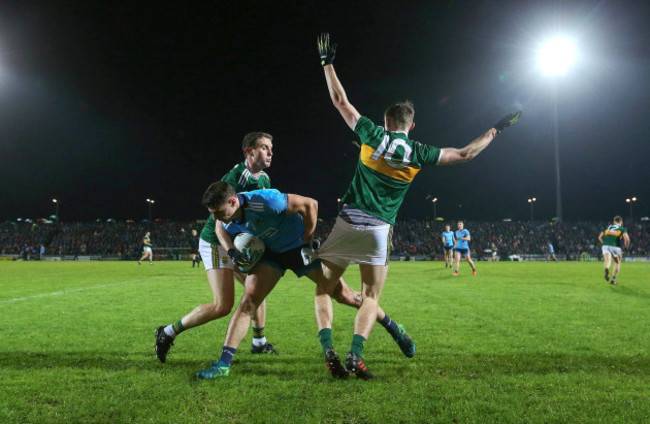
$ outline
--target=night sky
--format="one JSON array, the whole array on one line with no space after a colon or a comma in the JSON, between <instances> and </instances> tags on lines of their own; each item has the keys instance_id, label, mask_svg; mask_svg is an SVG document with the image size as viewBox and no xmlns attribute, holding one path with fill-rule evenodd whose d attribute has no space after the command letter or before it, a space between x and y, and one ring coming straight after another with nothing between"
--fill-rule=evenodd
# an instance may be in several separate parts
<instances>
[{"instance_id":1,"label":"night sky","mask_svg":"<svg viewBox=\"0 0 650 424\"><path fill-rule=\"evenodd\" d=\"M626 197L638 196L634 216L650 215L650 14L648 1L474 1L423 2L201 1L90 1L2 2L0 9L0 220L46 217L55 212L51 198L59 198L61 220L140 219L148 217L146 198L156 199L153 215L162 219L189 220L206 218L200 199L205 188L242 160L241 143L244 133L262 130L274 135L274 164L267 170L274 188L315 198L320 202L320 216L331 217L352 176L358 156L355 138L331 103L316 49L316 34L327 30L338 47L334 64L352 105L379 124L389 103L407 99L414 101L416 128L410 138L441 147L461 147L493 125L504 114L522 108L522 120L504 132L475 160L464 164L423 169L413 183L397 219L432 217L433 209L428 195L438 197L437 216L481 220L530 219L529 197L536 197L535 218L549 219L555 215L555 175L552 80L540 73L536 56L541 43L557 32L574 38L578 57L567 74L556 81L564 220L609 219L615 214L630 215Z\"/></svg>"}]
</instances>

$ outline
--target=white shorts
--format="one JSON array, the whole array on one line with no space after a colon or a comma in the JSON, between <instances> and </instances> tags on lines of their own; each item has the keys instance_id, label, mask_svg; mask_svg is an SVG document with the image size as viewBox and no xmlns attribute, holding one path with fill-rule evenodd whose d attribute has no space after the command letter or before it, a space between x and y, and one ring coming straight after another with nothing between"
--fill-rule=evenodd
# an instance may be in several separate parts
<instances>
[{"instance_id":1,"label":"white shorts","mask_svg":"<svg viewBox=\"0 0 650 424\"><path fill-rule=\"evenodd\" d=\"M143 248L143 252L146 253L150 253L152 252L152 248L147 246L144 246Z\"/></svg>"},{"instance_id":2,"label":"white shorts","mask_svg":"<svg viewBox=\"0 0 650 424\"><path fill-rule=\"evenodd\" d=\"M389 247L392 234L392 225L388 224L375 226L354 225L346 222L342 218L338 217L331 233L318 251L316 257L333 263L343 268L351 264L389 265Z\"/></svg>"},{"instance_id":3,"label":"white shorts","mask_svg":"<svg viewBox=\"0 0 650 424\"><path fill-rule=\"evenodd\" d=\"M614 257L618 258L622 257L622 251L620 247L606 245L602 245L602 253L605 254L605 253L610 254Z\"/></svg>"},{"instance_id":4,"label":"white shorts","mask_svg":"<svg viewBox=\"0 0 650 424\"><path fill-rule=\"evenodd\" d=\"M202 239L199 240L199 252L206 271L210 269L234 269L234 264L228 255L226 250L220 245L213 245Z\"/></svg>"}]
</instances>

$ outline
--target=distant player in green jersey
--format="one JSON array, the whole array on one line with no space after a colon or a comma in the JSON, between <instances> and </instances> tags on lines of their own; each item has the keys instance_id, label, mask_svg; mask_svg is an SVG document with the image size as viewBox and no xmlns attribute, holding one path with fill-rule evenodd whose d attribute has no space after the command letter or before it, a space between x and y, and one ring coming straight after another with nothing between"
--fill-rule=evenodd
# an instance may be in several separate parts
<instances>
[{"instance_id":1,"label":"distant player in green jersey","mask_svg":"<svg viewBox=\"0 0 650 424\"><path fill-rule=\"evenodd\" d=\"M156 331L156 341L155 350L159 361L165 362L168 351L177 335L183 331L201 325L229 314L234 304L234 276L243 284L246 277L235 266L227 250L222 247L215 232L215 225L222 225L210 214L200 235L199 248L213 296L213 302L201 305L173 324L159 327ZM242 144L244 160L223 176L222 180L230 184L239 192L270 188L270 177L263 171L271 165L273 153L272 135L262 132L253 132L245 135ZM261 302L252 321L253 333L253 344L250 349L252 353L277 353L271 344L265 338L265 327L266 302Z\"/></svg>"},{"instance_id":2,"label":"distant player in green jersey","mask_svg":"<svg viewBox=\"0 0 650 424\"><path fill-rule=\"evenodd\" d=\"M604 269L605 267L604 277L606 281L610 281L610 267L613 258L614 266L611 275L611 284L617 285L616 279L620 269L622 258L622 247L629 248L630 240L627 230L623 226L623 220L621 216L615 216L612 224L599 234L598 238L602 245L602 251L604 262Z\"/></svg>"},{"instance_id":3,"label":"distant player in green jersey","mask_svg":"<svg viewBox=\"0 0 650 424\"><path fill-rule=\"evenodd\" d=\"M499 132L518 121L520 113L507 115L493 127L463 148L439 148L408 139L408 134L414 127L414 108L410 101L390 105L384 115L384 127L376 125L368 118L361 115L349 101L332 65L337 46L330 43L329 34L321 34L318 39L318 48L331 100L349 127L359 136L361 143L360 155L352 181L342 200L343 205L332 232L317 253L322 260L323 271L330 284L334 284L349 264L358 263L361 275L363 303L356 316L351 347L345 362L347 370L364 379L371 379L372 375L362 360L362 351L376 320L380 297L388 270L390 239L398 210L413 179L423 166L469 161L486 148ZM326 307L328 299L321 295L316 297L316 309ZM405 333L403 328L397 329Z\"/></svg>"},{"instance_id":4,"label":"distant player in green jersey","mask_svg":"<svg viewBox=\"0 0 650 424\"><path fill-rule=\"evenodd\" d=\"M142 260L143 262L147 257L149 260L150 265L152 265L153 258L152 251L152 245L150 237L150 232L146 232L144 237L143 238L143 256L138 260L138 264L140 265Z\"/></svg>"}]
</instances>

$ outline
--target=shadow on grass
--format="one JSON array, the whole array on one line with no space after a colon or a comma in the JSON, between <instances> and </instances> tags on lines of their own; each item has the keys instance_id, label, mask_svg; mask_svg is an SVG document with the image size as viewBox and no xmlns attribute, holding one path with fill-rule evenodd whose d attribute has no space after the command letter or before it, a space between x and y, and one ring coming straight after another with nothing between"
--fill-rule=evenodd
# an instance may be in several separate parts
<instances>
[{"instance_id":1,"label":"shadow on grass","mask_svg":"<svg viewBox=\"0 0 650 424\"><path fill-rule=\"evenodd\" d=\"M405 358L383 357L374 354L367 358L368 365L371 369L386 370L398 368L406 372L447 375L463 375L475 377L491 374L513 375L530 373L543 375L548 374L584 372L595 372L615 375L624 374L646 375L650 367L650 356L614 356L570 354L560 354L537 352L505 355L469 354L448 354L429 357L420 355L410 360ZM73 352L56 351L44 353L14 351L0 353L0 368L24 371L35 369L39 370L67 368L74 369L102 369L106 371L175 371L183 372L190 370L197 371L208 367L210 358L199 360L175 359L169 358L165 364L160 363L157 359L118 352L95 352L91 351ZM283 379L300 378L310 373L327 374L324 362L319 358L304 355L278 356L260 358L245 354L233 360L233 368L238 374L263 376L274 375Z\"/></svg>"},{"instance_id":2,"label":"shadow on grass","mask_svg":"<svg viewBox=\"0 0 650 424\"><path fill-rule=\"evenodd\" d=\"M617 294L629 296L644 299L650 299L650 293L643 292L623 285L616 286L611 286L613 292Z\"/></svg>"}]
</instances>

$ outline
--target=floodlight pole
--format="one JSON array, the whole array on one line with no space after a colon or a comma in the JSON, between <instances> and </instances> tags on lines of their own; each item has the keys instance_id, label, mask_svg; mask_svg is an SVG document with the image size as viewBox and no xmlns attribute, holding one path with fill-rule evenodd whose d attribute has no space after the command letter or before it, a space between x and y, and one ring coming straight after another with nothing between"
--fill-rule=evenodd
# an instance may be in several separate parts
<instances>
[{"instance_id":1,"label":"floodlight pole","mask_svg":"<svg viewBox=\"0 0 650 424\"><path fill-rule=\"evenodd\" d=\"M632 206L633 208L633 203L637 201L637 198L635 197L631 197L633 198L627 198L626 201L629 205L630 215L630 223L632 223L633 219L633 213Z\"/></svg>"},{"instance_id":2,"label":"floodlight pole","mask_svg":"<svg viewBox=\"0 0 650 424\"><path fill-rule=\"evenodd\" d=\"M434 198L433 200L432 198L433 207L434 221L437 217L436 206L437 204L438 198Z\"/></svg>"},{"instance_id":3,"label":"floodlight pole","mask_svg":"<svg viewBox=\"0 0 650 424\"><path fill-rule=\"evenodd\" d=\"M52 199L52 201L55 205L55 213L57 225L60 221L59 216L59 200L55 199Z\"/></svg>"},{"instance_id":4,"label":"floodlight pole","mask_svg":"<svg viewBox=\"0 0 650 424\"><path fill-rule=\"evenodd\" d=\"M561 221L563 220L562 207L561 185L560 172L559 149L558 113L557 86L557 80L555 77L552 84L553 106L554 143L555 145L555 170L556 192L556 216Z\"/></svg>"},{"instance_id":5,"label":"floodlight pole","mask_svg":"<svg viewBox=\"0 0 650 424\"><path fill-rule=\"evenodd\" d=\"M530 221L533 222L534 220L534 203L536 202L536 198L533 197L528 199L528 203L530 204L530 217L531 215Z\"/></svg>"},{"instance_id":6,"label":"floodlight pole","mask_svg":"<svg viewBox=\"0 0 650 424\"><path fill-rule=\"evenodd\" d=\"M152 219L152 205L156 202L152 199L146 199L146 200L148 204L149 219L149 223L151 223Z\"/></svg>"}]
</instances>

